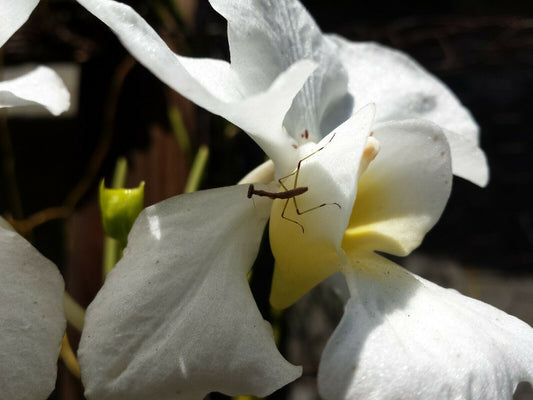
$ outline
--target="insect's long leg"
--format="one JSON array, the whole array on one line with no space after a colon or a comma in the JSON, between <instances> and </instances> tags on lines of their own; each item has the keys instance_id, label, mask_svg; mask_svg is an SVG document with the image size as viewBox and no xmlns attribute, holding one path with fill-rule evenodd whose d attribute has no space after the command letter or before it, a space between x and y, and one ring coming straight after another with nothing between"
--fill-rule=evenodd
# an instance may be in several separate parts
<instances>
[{"instance_id":1,"label":"insect's long leg","mask_svg":"<svg viewBox=\"0 0 533 400\"><path fill-rule=\"evenodd\" d=\"M301 165L301 163L310 157L322 150L332 141L336 134L333 134L330 140L323 146L299 161L295 173L296 174L294 183L294 187L296 187L298 182L299 173ZM327 205L335 205L341 208L340 204L334 202L328 203L324 203L306 210L304 211L300 211L297 205L296 199L297 198L293 197L294 206L298 215L301 215L306 213L317 209Z\"/></svg>"},{"instance_id":2,"label":"insect's long leg","mask_svg":"<svg viewBox=\"0 0 533 400\"><path fill-rule=\"evenodd\" d=\"M305 157L298 161L297 167L295 171L285 176L278 179L279 184L282 186L285 191L289 191L288 187L282 182L291 176L295 175L294 183L292 190L296 189L298 182L299 174L302 162L303 162L325 148L333 139L336 136L333 134L330 140L326 144ZM298 215L301 215L327 205L336 205L341 208L340 204L336 203L325 203L311 208L304 211L300 211L297 204L296 200L296 196L292 197L292 198L295 209ZM304 233L304 228L302 224L285 216L285 213L290 199L287 199L284 205L281 217L298 225L302 228L302 233Z\"/></svg>"},{"instance_id":3,"label":"insect's long leg","mask_svg":"<svg viewBox=\"0 0 533 400\"><path fill-rule=\"evenodd\" d=\"M298 215L302 215L306 213L322 207L324 206L331 205L335 205L340 209L341 209L341 205L335 202L327 203L323 203L319 205L308 209L303 211L300 211L296 205L296 201L295 204L296 211Z\"/></svg>"},{"instance_id":4,"label":"insect's long leg","mask_svg":"<svg viewBox=\"0 0 533 400\"><path fill-rule=\"evenodd\" d=\"M297 167L295 171L285 176L278 179L278 181L283 188L288 191L289 189L281 182L292 176L296 174L296 176L294 184L293 189L297 187L297 182L302 162L311 157L317 153L322 150L332 141L336 134L333 134L330 140L323 146L312 153L303 158L298 162Z\"/></svg>"},{"instance_id":5,"label":"insect's long leg","mask_svg":"<svg viewBox=\"0 0 533 400\"><path fill-rule=\"evenodd\" d=\"M294 223L300 226L302 230L302 233L304 233L304 228L302 224L296 221L285 216L285 213L290 199L287 199L284 205L281 215L282 218Z\"/></svg>"},{"instance_id":6,"label":"insect's long leg","mask_svg":"<svg viewBox=\"0 0 533 400\"><path fill-rule=\"evenodd\" d=\"M281 215L282 218L294 223L300 226L302 230L302 233L304 233L304 229L303 225L296 221L285 216L285 213L290 199L287 199L284 205ZM278 181L285 191L289 191L289 190L282 181L293 175L297 172L295 171L288 175L278 179ZM296 188L296 186L293 187Z\"/></svg>"},{"instance_id":7,"label":"insect's long leg","mask_svg":"<svg viewBox=\"0 0 533 400\"><path fill-rule=\"evenodd\" d=\"M287 191L289 190L284 184L282 181L290 177L291 176L296 174L296 171L293 172L283 177L278 179L278 181L283 188ZM294 187L296 187L295 185Z\"/></svg>"},{"instance_id":8,"label":"insect's long leg","mask_svg":"<svg viewBox=\"0 0 533 400\"><path fill-rule=\"evenodd\" d=\"M285 191L289 191L288 187L282 181L296 174L295 183L294 181L293 190L296 186L298 175L301 165L302 161L303 161L322 149L322 148L300 160L299 160L297 167L295 171L285 176L278 179L278 181ZM300 226L302 230L302 233L304 233L304 228L302 224L296 221L285 216L285 213L290 199L287 199L284 205L281 217ZM296 196L292 198L294 203L295 209L299 215L299 212L295 198Z\"/></svg>"},{"instance_id":9,"label":"insect's long leg","mask_svg":"<svg viewBox=\"0 0 533 400\"><path fill-rule=\"evenodd\" d=\"M295 173L296 175L294 183L294 187L296 187L297 186L300 169L302 162L306 160L322 150L332 141L336 134L334 133L329 141L323 146L313 152L300 160L299 161L297 165L296 171L293 173L288 175L287 177L290 176Z\"/></svg>"}]
</instances>

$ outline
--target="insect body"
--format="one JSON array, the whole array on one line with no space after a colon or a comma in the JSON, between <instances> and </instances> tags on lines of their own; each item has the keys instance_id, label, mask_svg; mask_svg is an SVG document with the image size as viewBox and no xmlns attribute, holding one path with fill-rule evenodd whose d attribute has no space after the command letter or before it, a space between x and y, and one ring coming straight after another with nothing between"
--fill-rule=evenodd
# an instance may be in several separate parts
<instances>
[{"instance_id":1,"label":"insect body","mask_svg":"<svg viewBox=\"0 0 533 400\"><path fill-rule=\"evenodd\" d=\"M247 197L250 198L254 195L256 195L264 197L268 197L272 199L289 199L302 194L308 191L308 187L295 187L294 189L288 190L288 189L284 192L271 192L260 190L255 189L253 184L249 184Z\"/></svg>"}]
</instances>

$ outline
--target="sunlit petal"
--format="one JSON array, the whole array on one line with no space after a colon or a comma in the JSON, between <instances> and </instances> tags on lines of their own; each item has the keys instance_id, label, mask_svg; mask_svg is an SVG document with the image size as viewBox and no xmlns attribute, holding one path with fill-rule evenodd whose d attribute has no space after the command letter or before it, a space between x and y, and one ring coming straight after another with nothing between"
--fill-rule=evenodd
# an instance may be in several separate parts
<instances>
[{"instance_id":1,"label":"sunlit petal","mask_svg":"<svg viewBox=\"0 0 533 400\"><path fill-rule=\"evenodd\" d=\"M426 119L444 128L452 149L453 173L480 185L486 185L488 177L488 167L479 146L479 129L469 111L461 104L453 93L441 82L404 53L386 47L375 43L355 43L338 36L327 37L338 46L338 53L349 75L349 91L355 99L355 109L359 108L370 102L377 103L377 122L384 121L417 118Z\"/></svg>"},{"instance_id":2,"label":"sunlit petal","mask_svg":"<svg viewBox=\"0 0 533 400\"><path fill-rule=\"evenodd\" d=\"M377 156L370 164L359 180L358 192L348 228L345 235L342 246L346 251L376 250L400 256L407 255L420 244L425 235L438 220L445 206L450 193L452 180L449 146L442 131L438 126L422 120L391 122L378 125L374 129L374 137L380 142L380 150Z\"/></svg>"},{"instance_id":3,"label":"sunlit petal","mask_svg":"<svg viewBox=\"0 0 533 400\"><path fill-rule=\"evenodd\" d=\"M54 115L58 115L67 110L70 105L70 95L63 82L59 76L51 69L42 65L32 71L22 76L11 80L0 82L0 108L5 108L37 104L42 105Z\"/></svg>"},{"instance_id":4,"label":"sunlit petal","mask_svg":"<svg viewBox=\"0 0 533 400\"><path fill-rule=\"evenodd\" d=\"M346 272L353 298L347 304L344 317L324 349L319 371L319 389L323 398L327 400L355 399L360 400L448 400L452 399L475 400L510 400L518 382L533 380L533 329L522 321L484 303L464 296L453 290L442 288L410 273L391 262L376 255L349 254L353 267Z\"/></svg>"},{"instance_id":5,"label":"sunlit petal","mask_svg":"<svg viewBox=\"0 0 533 400\"><path fill-rule=\"evenodd\" d=\"M282 168L286 157L284 153L293 150L288 136L282 129L283 120L294 98L317 65L311 61L298 59L282 68L264 87L260 87L253 82L241 79L240 71L235 71L228 63L219 60L186 58L176 55L147 23L143 18L127 5L109 0L79 0L77 1L111 28L134 57L165 83L200 106L227 119L247 132L275 162L277 168Z\"/></svg>"},{"instance_id":6,"label":"sunlit petal","mask_svg":"<svg viewBox=\"0 0 533 400\"><path fill-rule=\"evenodd\" d=\"M443 129L451 149L453 174L468 180L480 186L486 186L489 180L489 169L487 160L485 154L479 147L476 141L471 140L453 131Z\"/></svg>"},{"instance_id":7,"label":"sunlit petal","mask_svg":"<svg viewBox=\"0 0 533 400\"><path fill-rule=\"evenodd\" d=\"M299 60L310 59L320 65L295 99L285 121L286 130L295 138L307 129L312 141L317 142L351 115L353 102L347 92L347 75L338 57L336 46L329 41L324 40L322 33L311 16L298 0L277 0L275 4L269 1L246 0L237 2L232 0L209 0L213 7L228 20L228 38L230 46L232 68L247 87L262 91L266 90L277 76L291 65Z\"/></svg>"},{"instance_id":8,"label":"sunlit petal","mask_svg":"<svg viewBox=\"0 0 533 400\"><path fill-rule=\"evenodd\" d=\"M56 383L57 361L66 322L63 315L63 302L64 286L63 281L55 265L44 257L24 239L12 230L4 228L8 225L0 218L0 316L0 384L1 398L12 400L24 400L28 399L45 400L52 391Z\"/></svg>"},{"instance_id":9,"label":"sunlit petal","mask_svg":"<svg viewBox=\"0 0 533 400\"><path fill-rule=\"evenodd\" d=\"M270 237L271 247L276 261L270 302L279 309L290 305L315 285L337 270L337 254L352 211L357 189L357 173L371 128L376 108L370 104L336 129L316 146L310 147L307 151L307 158L301 162L297 183L294 175L282 181L289 190L295 187L308 187L307 192L292 199L284 200L275 200L272 208L270 224ZM298 215L296 205L302 214Z\"/></svg>"},{"instance_id":10,"label":"sunlit petal","mask_svg":"<svg viewBox=\"0 0 533 400\"><path fill-rule=\"evenodd\" d=\"M264 396L298 377L302 370L286 362L276 349L271 328L261 317L248 286L247 274L256 256L272 200L263 198L247 199L247 186L243 185L178 196L148 208L142 212L132 229L124 256L108 277L102 289L88 309L79 354L83 381L88 399L201 399L209 392L216 391L231 395L246 394Z\"/></svg>"},{"instance_id":11,"label":"sunlit petal","mask_svg":"<svg viewBox=\"0 0 533 400\"><path fill-rule=\"evenodd\" d=\"M5 43L20 27L27 20L34 9L37 5L39 0L4 0L0 2L0 47L2 47Z\"/></svg>"}]
</instances>

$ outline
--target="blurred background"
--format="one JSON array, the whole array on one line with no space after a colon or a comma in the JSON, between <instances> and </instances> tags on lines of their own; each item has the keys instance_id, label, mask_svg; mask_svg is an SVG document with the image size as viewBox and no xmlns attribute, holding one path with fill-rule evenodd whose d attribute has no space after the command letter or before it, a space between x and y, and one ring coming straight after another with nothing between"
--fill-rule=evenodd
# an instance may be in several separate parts
<instances>
[{"instance_id":1,"label":"blurred background","mask_svg":"<svg viewBox=\"0 0 533 400\"><path fill-rule=\"evenodd\" d=\"M98 205L97 189L100 179L111 176L119 156L128 158L127 187L133 187L145 180L145 206L183 192L191 164L200 146L208 146L209 159L201 187L206 188L233 184L265 159L261 150L237 128L199 108L165 86L131 58L107 27L71 0L42 0L28 21L1 49L3 78L19 74L29 64L48 64L62 74L72 94L72 110L56 119L32 108L0 116L1 155L0 210L42 253L57 264L65 277L68 292L85 308L101 286L103 232ZM533 3L529 0L487 1L483 0L413 1L386 3L345 0L302 0L324 32L334 32L356 41L376 41L404 51L448 85L471 112L481 127L481 147L486 151L491 171L490 184L483 189L455 177L451 199L439 223L427 236L422 246L410 257L396 261L428 279L494 305L533 325L533 190L533 135L531 124L533 109ZM275 393L271 398L316 399L315 376L321 351L342 313L342 302L328 287L320 287L282 315L283 350L291 362L304 365L304 377L291 388ZM127 2L145 17L175 51L183 55L229 59L225 20L213 11L206 0L143 0ZM252 287L266 318L270 315L266 304L272 259L266 240L260 254L263 274L255 276ZM60 363L58 386L51 399L71 400L83 398L81 385ZM533 391L526 385L520 387L515 399L533 399ZM69 337L75 349L80 335L69 328Z\"/></svg>"}]
</instances>

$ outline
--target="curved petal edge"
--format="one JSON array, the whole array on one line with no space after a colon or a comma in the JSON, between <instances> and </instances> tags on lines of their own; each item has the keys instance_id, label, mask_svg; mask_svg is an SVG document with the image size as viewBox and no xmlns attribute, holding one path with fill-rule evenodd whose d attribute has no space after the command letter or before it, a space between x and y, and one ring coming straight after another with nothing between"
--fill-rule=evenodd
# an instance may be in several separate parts
<instances>
[{"instance_id":1,"label":"curved petal edge","mask_svg":"<svg viewBox=\"0 0 533 400\"><path fill-rule=\"evenodd\" d=\"M327 400L355 399L362 400L378 399L385 400L443 400L454 399L477 400L511 400L516 386L523 381L533 382L533 329L525 323L489 305L460 294L456 290L445 289L410 273L388 260L376 255L350 254L351 265L345 272L352 295L340 324L330 339L323 353L318 376L320 394Z\"/></svg>"},{"instance_id":2,"label":"curved petal edge","mask_svg":"<svg viewBox=\"0 0 533 400\"><path fill-rule=\"evenodd\" d=\"M32 71L17 78L11 80L0 82L0 108L6 108L23 106L27 105L38 104L44 107L51 113L56 116L66 111L70 106L70 95L64 83L58 75L51 68L43 66L39 66Z\"/></svg>"},{"instance_id":3,"label":"curved petal edge","mask_svg":"<svg viewBox=\"0 0 533 400\"><path fill-rule=\"evenodd\" d=\"M248 395L265 396L300 376L301 368L293 366L282 357L275 346L272 329L259 313L248 284L247 274L256 256L272 201L265 198L247 199L247 184L178 196L145 209L139 216L131 231L124 256L108 276L105 284L87 310L85 324L78 355L87 398L96 400L187 399L202 399L210 392L216 391L231 395ZM258 188L269 190L266 186L258 184Z\"/></svg>"},{"instance_id":4,"label":"curved petal edge","mask_svg":"<svg viewBox=\"0 0 533 400\"><path fill-rule=\"evenodd\" d=\"M354 97L356 110L371 102L377 103L377 122L417 118L425 119L441 126L444 130L452 150L453 170L455 174L480 186L484 186L488 179L488 169L483 151L479 147L479 128L469 110L463 106L455 95L448 87L405 53L377 43L369 42L352 42L336 35L327 35L327 40L336 46L338 54L349 76L348 92Z\"/></svg>"},{"instance_id":5,"label":"curved petal edge","mask_svg":"<svg viewBox=\"0 0 533 400\"><path fill-rule=\"evenodd\" d=\"M380 144L380 151L359 179L358 191L348 227L344 236L342 247L346 252L355 251L380 251L404 257L421 243L425 235L440 218L450 194L452 183L452 176L450 147L441 128L431 122L422 120L406 120L404 121L391 121L374 126L374 137Z\"/></svg>"},{"instance_id":6,"label":"curved petal edge","mask_svg":"<svg viewBox=\"0 0 533 400\"><path fill-rule=\"evenodd\" d=\"M3 398L13 400L46 399L55 387L57 368L57 361L66 324L63 311L64 282L55 265L43 256L23 238L12 230L0 226L0 323L0 385Z\"/></svg>"},{"instance_id":7,"label":"curved petal edge","mask_svg":"<svg viewBox=\"0 0 533 400\"><path fill-rule=\"evenodd\" d=\"M13 34L16 31L25 23L40 0L19 0L15 1L0 1L0 47L2 47L5 43Z\"/></svg>"}]
</instances>

